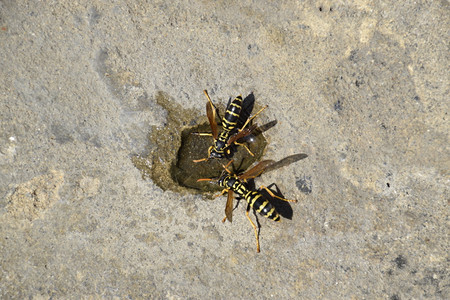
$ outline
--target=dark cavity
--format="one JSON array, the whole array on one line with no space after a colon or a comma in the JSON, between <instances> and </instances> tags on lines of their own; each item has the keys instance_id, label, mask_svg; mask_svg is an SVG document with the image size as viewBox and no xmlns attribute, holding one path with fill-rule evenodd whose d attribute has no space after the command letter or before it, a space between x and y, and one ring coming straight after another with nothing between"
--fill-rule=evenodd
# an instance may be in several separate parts
<instances>
[{"instance_id":1,"label":"dark cavity","mask_svg":"<svg viewBox=\"0 0 450 300\"><path fill-rule=\"evenodd\" d=\"M186 109L179 105L163 92L159 92L156 96L156 102L167 111L167 123L162 127L153 127L149 137L148 154L143 154L132 157L132 162L141 172L144 179L150 179L162 189L178 192L189 192L193 193L210 192L221 190L217 184L206 182L196 182L201 178L218 178L224 170L222 164L226 164L230 159L217 159L196 163L192 160L208 157L208 148L212 145L214 140L211 136L202 136L191 134L199 132L212 132L204 109L200 110ZM255 162L260 160L267 144L262 132L275 125L275 120L256 129L253 134L247 137L246 145L255 156L251 156L242 146L236 147L232 158L240 170L245 170ZM255 97L251 94L244 99L242 118L237 125L242 124L252 111ZM220 114L223 118L226 106L213 99L214 104L219 108ZM207 99L197 99L203 103L200 107L205 107ZM256 116L254 122L258 121ZM222 127L219 126L219 133Z\"/></svg>"}]
</instances>

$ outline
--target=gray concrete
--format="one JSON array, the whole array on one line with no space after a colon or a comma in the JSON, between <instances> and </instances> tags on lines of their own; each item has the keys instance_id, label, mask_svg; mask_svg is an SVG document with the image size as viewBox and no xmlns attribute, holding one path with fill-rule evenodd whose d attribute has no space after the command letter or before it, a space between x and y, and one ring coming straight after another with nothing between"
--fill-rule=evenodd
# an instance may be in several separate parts
<instances>
[{"instance_id":1,"label":"gray concrete","mask_svg":"<svg viewBox=\"0 0 450 300\"><path fill-rule=\"evenodd\" d=\"M59 298L100 297L181 299L298 298L309 299L449 299L448 229L449 169L449 1L181 1L170 4L165 1L112 1L87 1L81 4L65 1L1 1L0 11L0 298ZM132 156L161 153L148 137L169 123L168 112L154 100L160 91L168 95L172 103L199 114L191 117L197 122L205 122L203 88L223 107L229 97L253 92L259 105L270 105L258 122L279 121L275 128L265 132L269 143L265 158L277 160L294 153L307 153L309 157L292 165L264 174L256 184L276 183L286 197L300 200L293 206L293 219L275 223L261 216L261 253L256 254L253 231L245 217L245 205L238 206L232 223L221 224L226 199L180 191L164 191L149 180L143 180L140 171L132 164Z\"/></svg>"}]
</instances>

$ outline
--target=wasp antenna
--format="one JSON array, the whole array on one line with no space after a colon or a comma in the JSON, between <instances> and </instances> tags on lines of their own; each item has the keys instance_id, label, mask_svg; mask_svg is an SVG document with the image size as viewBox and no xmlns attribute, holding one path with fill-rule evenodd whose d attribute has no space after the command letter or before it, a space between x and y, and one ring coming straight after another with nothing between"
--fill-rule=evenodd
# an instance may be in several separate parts
<instances>
[{"instance_id":1,"label":"wasp antenna","mask_svg":"<svg viewBox=\"0 0 450 300\"><path fill-rule=\"evenodd\" d=\"M197 182L206 181L210 181L211 182L215 180L212 178L200 178L202 179L198 179Z\"/></svg>"},{"instance_id":2,"label":"wasp antenna","mask_svg":"<svg viewBox=\"0 0 450 300\"><path fill-rule=\"evenodd\" d=\"M208 158L202 158L204 159L194 160L192 161L195 163L196 163L204 161L208 161L210 159Z\"/></svg>"},{"instance_id":3,"label":"wasp antenna","mask_svg":"<svg viewBox=\"0 0 450 300\"><path fill-rule=\"evenodd\" d=\"M227 165L222 164L223 168L226 169L227 169L230 164L234 162L233 158L232 160L230 160L227 164Z\"/></svg>"}]
</instances>

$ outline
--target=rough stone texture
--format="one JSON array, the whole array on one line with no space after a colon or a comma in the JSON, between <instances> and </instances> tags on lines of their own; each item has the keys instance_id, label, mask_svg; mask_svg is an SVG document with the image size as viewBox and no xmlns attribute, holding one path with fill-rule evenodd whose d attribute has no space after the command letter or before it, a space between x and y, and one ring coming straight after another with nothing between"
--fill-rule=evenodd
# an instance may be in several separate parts
<instances>
[{"instance_id":1,"label":"rough stone texture","mask_svg":"<svg viewBox=\"0 0 450 300\"><path fill-rule=\"evenodd\" d=\"M62 1L0 1L0 298L62 298L97 297L186 299L203 298L404 299L449 299L448 227L449 181L449 1L181 1L172 3L165 1ZM226 199L209 200L209 196L164 191L142 176L132 163L133 155L159 151L147 139L152 130L167 126L167 112L154 99L159 92L167 93L177 105L204 113L205 101L202 90L207 88L216 102L224 105L229 97L254 92L257 103L270 106L260 117L263 123L277 118L279 124L265 135L270 141L265 158L278 160L295 153L308 153L307 159L263 175L256 184L276 183L286 197L300 200L293 206L294 218L276 224L260 216L262 253L256 255L253 231L244 215L245 205L238 206L232 223L221 224Z\"/></svg>"}]
</instances>

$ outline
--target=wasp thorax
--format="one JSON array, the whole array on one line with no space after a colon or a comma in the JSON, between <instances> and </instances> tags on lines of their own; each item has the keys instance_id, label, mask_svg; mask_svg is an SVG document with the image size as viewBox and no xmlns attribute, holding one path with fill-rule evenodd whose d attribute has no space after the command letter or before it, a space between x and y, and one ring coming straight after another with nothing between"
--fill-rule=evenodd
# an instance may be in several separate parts
<instances>
[{"instance_id":1,"label":"wasp thorax","mask_svg":"<svg viewBox=\"0 0 450 300\"><path fill-rule=\"evenodd\" d=\"M215 143L215 147L214 147L216 151L224 151L222 150L226 147L226 143L225 142L221 140L217 140Z\"/></svg>"},{"instance_id":2,"label":"wasp thorax","mask_svg":"<svg viewBox=\"0 0 450 300\"><path fill-rule=\"evenodd\" d=\"M221 187L225 187L228 188L232 187L235 182L236 181L234 177L226 174L219 179L218 183Z\"/></svg>"}]
</instances>

